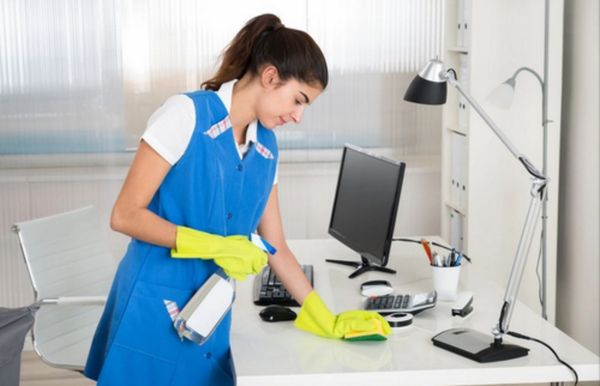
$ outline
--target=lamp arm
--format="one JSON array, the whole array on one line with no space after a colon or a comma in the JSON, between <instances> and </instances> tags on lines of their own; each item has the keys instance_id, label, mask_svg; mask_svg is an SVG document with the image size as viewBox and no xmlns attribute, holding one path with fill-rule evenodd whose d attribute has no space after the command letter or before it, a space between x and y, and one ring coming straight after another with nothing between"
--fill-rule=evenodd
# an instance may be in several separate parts
<instances>
[{"instance_id":1,"label":"lamp arm","mask_svg":"<svg viewBox=\"0 0 600 386\"><path fill-rule=\"evenodd\" d=\"M539 74L534 70L529 67L524 66L517 69L511 78L512 79L516 79L517 75L522 71L526 71L532 74L536 77L540 84L542 91L543 94L544 90L544 82Z\"/></svg>"},{"instance_id":2,"label":"lamp arm","mask_svg":"<svg viewBox=\"0 0 600 386\"><path fill-rule=\"evenodd\" d=\"M492 330L495 340L497 344L501 343L503 335L509 331L509 325L516 302L519 289L530 248L534 238L535 230L539 216L542 202L545 198L547 180L534 179L531 190L531 199L524 226L522 230L507 286L505 293L504 300L497 325Z\"/></svg>"},{"instance_id":3,"label":"lamp arm","mask_svg":"<svg viewBox=\"0 0 600 386\"><path fill-rule=\"evenodd\" d=\"M454 76L453 71L448 70L443 76L447 81L451 85L456 88L459 93L464 96L469 103L484 121L492 130L501 141L512 154L516 158L521 162L529 174L533 176L534 178L542 180L547 180L547 177L534 166L531 161L529 161L525 155L521 154L509 139L491 119L477 102L463 89L461 85Z\"/></svg>"},{"instance_id":4,"label":"lamp arm","mask_svg":"<svg viewBox=\"0 0 600 386\"><path fill-rule=\"evenodd\" d=\"M535 76L539 83L540 83L542 95L542 124L544 128L544 136L546 136L547 125L549 121L547 117L547 86L545 82L539 74L534 70L529 67L524 66L516 70L512 77L509 79L515 80L520 72L525 71L530 73ZM546 167L544 166L543 170L545 174ZM544 144L546 141L544 138Z\"/></svg>"}]
</instances>

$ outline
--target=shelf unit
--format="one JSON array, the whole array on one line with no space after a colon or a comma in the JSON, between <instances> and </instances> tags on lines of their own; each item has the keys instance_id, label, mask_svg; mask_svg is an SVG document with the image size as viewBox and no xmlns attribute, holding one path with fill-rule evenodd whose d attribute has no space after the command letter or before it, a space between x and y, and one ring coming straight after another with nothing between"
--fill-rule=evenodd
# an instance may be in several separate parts
<instances>
[{"instance_id":1,"label":"shelf unit","mask_svg":"<svg viewBox=\"0 0 600 386\"><path fill-rule=\"evenodd\" d=\"M472 111L453 87L448 87L447 101L442 107L441 196L440 205L441 235L455 247L464 251L500 285L506 285L529 202L529 177L521 165L507 150L476 112ZM539 168L542 164L542 130L540 117L542 101L537 82L533 77L520 76L513 105L506 111L487 103L486 96L520 67L527 66L542 74L544 58L544 2L507 2L500 0L481 2L470 0L444 0L444 36L441 59L447 66L455 70L460 84L474 98L517 148ZM557 0L550 2L549 77L548 111L551 122L548 132L548 174L550 178L548 206L547 243L547 303L549 320L553 322L555 315L556 285L556 257L559 176L563 3ZM532 244L518 297L534 310L541 310L536 272L536 265L540 243L537 237ZM536 233L540 232L541 225L538 221Z\"/></svg>"},{"instance_id":2,"label":"shelf unit","mask_svg":"<svg viewBox=\"0 0 600 386\"><path fill-rule=\"evenodd\" d=\"M469 107L457 93L450 89L448 93L448 99L443 108L442 122L443 126L442 135L442 189L441 228L442 236L456 248L468 253L468 179ZM470 12L471 0L446 0L445 5L445 22L443 60L447 65L455 70L459 80L468 91L470 82L468 81L470 60L469 50L470 44Z\"/></svg>"}]
</instances>

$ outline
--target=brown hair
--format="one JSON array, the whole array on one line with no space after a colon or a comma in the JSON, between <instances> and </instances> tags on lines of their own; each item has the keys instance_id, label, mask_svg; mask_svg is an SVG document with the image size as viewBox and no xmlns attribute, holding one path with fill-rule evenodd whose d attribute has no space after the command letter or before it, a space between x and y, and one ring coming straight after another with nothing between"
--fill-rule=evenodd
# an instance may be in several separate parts
<instances>
[{"instance_id":1,"label":"brown hair","mask_svg":"<svg viewBox=\"0 0 600 386\"><path fill-rule=\"evenodd\" d=\"M285 80L292 78L311 85L318 84L325 90L328 82L328 71L326 61L322 52L313 39L305 32L296 29L286 28L278 17L272 14L263 14L248 21L244 27L239 31L223 53L220 67L214 76L202 84L202 88L217 91L223 83L235 79L239 79L248 72L256 76L264 64L276 66L280 79Z\"/></svg>"}]
</instances>

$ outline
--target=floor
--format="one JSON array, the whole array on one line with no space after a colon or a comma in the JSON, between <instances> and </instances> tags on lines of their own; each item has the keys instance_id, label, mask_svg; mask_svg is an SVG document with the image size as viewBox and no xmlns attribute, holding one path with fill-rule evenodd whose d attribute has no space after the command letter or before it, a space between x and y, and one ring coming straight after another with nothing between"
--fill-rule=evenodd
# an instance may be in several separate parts
<instances>
[{"instance_id":1,"label":"floor","mask_svg":"<svg viewBox=\"0 0 600 386\"><path fill-rule=\"evenodd\" d=\"M20 386L94 386L96 383L84 377L80 374L73 371L57 369L49 366L42 361L33 351L23 351L22 355L21 372L21 379Z\"/></svg>"}]
</instances>

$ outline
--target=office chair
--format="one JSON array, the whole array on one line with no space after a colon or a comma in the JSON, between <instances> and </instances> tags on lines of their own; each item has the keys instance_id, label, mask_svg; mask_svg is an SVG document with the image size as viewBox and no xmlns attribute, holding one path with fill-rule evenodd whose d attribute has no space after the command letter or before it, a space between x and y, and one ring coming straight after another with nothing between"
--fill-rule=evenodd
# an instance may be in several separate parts
<instances>
[{"instance_id":1,"label":"office chair","mask_svg":"<svg viewBox=\"0 0 600 386\"><path fill-rule=\"evenodd\" d=\"M32 331L32 340L35 351L43 361L53 367L73 370L82 372L86 361L91 342L105 302L116 268L117 262L109 251L105 234L101 229L95 208L91 206L47 217L16 223L12 228L17 234L35 294L35 308L39 307L36 313Z\"/></svg>"}]
</instances>

